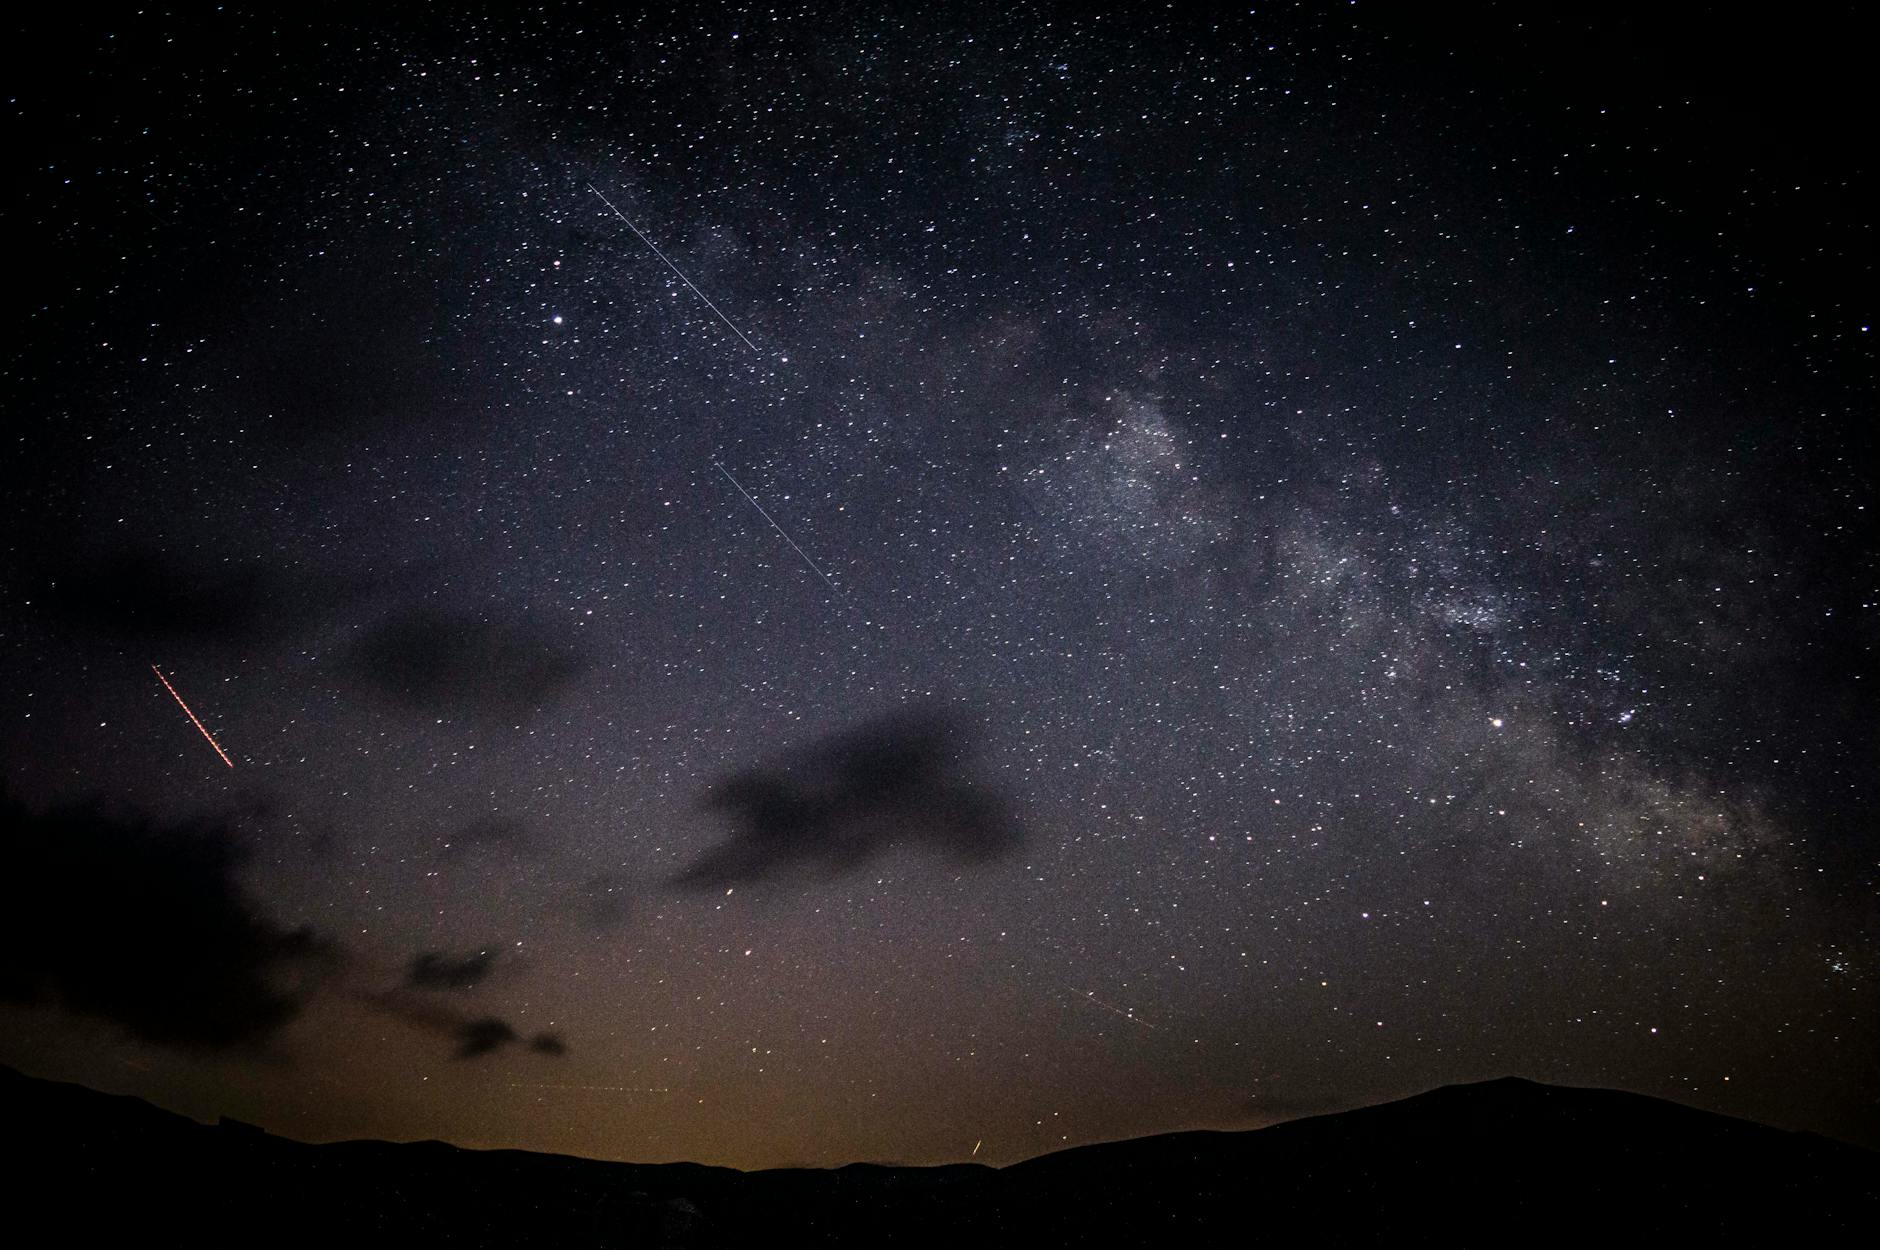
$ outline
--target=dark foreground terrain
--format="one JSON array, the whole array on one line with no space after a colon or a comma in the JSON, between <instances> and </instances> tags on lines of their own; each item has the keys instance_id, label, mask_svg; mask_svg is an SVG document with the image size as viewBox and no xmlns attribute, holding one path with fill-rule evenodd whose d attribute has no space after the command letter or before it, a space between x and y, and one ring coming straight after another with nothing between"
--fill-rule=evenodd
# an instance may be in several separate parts
<instances>
[{"instance_id":1,"label":"dark foreground terrain","mask_svg":"<svg viewBox=\"0 0 1880 1250\"><path fill-rule=\"evenodd\" d=\"M743 1172L695 1165L630 1165L510 1151L469 1151L436 1142L301 1144L237 1124L208 1127L140 1101L30 1078L0 1067L0 1116L13 1162L3 1166L7 1240L13 1244L438 1246L1199 1245L1377 1242L1500 1245L1579 1243L1866 1245L1880 1216L1880 1155L1827 1139L1777 1130L1635 1095L1504 1080L1438 1090L1394 1103L1239 1133L1182 1133L1068 1150L1002 1169L968 1166Z\"/></svg>"}]
</instances>

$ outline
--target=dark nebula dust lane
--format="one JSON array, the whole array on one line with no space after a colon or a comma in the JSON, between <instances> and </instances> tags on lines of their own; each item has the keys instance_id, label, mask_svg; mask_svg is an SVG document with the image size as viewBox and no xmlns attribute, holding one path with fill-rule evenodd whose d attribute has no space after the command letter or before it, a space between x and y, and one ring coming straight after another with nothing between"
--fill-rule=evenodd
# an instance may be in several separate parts
<instances>
[{"instance_id":1,"label":"dark nebula dust lane","mask_svg":"<svg viewBox=\"0 0 1880 1250\"><path fill-rule=\"evenodd\" d=\"M1880 1140L1876 1045L1874 379L1872 201L1852 10L1825 5L1755 30L1593 9L1300 4L1218 17L1128 6L712 8L644 17L584 5L338 20L247 8L17 18L7 73L15 268L0 525L0 1063L308 1140L378 1137L740 1166L1021 1159L1068 1145L1194 1127L1245 1128L1497 1076L1624 1089L1871 1144Z\"/></svg>"}]
</instances>

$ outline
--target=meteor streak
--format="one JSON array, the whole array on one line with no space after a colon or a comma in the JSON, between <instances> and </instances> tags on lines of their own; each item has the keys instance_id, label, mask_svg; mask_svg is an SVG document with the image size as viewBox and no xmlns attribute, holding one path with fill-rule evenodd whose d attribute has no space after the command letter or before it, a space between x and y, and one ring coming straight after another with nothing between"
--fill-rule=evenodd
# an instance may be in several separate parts
<instances>
[{"instance_id":1,"label":"meteor streak","mask_svg":"<svg viewBox=\"0 0 1880 1250\"><path fill-rule=\"evenodd\" d=\"M1081 993L1082 997L1099 1007L1114 1014L1121 1016L1131 1022L1153 1031L1156 1026L1135 1015L1133 1010L1116 1006L1098 998L1094 991L1080 992L1073 989L1072 993Z\"/></svg>"},{"instance_id":2,"label":"meteor streak","mask_svg":"<svg viewBox=\"0 0 1880 1250\"><path fill-rule=\"evenodd\" d=\"M532 1083L510 1082L507 1087L514 1089L541 1089L569 1091L620 1092L631 1093L671 1093L670 1087L632 1087L600 1084Z\"/></svg>"},{"instance_id":3,"label":"meteor streak","mask_svg":"<svg viewBox=\"0 0 1880 1250\"><path fill-rule=\"evenodd\" d=\"M700 288L662 252L649 236L642 231L597 187L590 182L586 187L660 260L685 284L752 353L762 356L762 352ZM713 466L750 504L799 556L804 563L835 592L841 589L833 580L730 473L720 462L712 461Z\"/></svg>"},{"instance_id":4,"label":"meteor streak","mask_svg":"<svg viewBox=\"0 0 1880 1250\"><path fill-rule=\"evenodd\" d=\"M720 462L712 461L713 465L765 519L802 559L809 568L815 572L834 590L840 590L827 573L794 541L759 503L736 480Z\"/></svg>"},{"instance_id":5,"label":"meteor streak","mask_svg":"<svg viewBox=\"0 0 1880 1250\"><path fill-rule=\"evenodd\" d=\"M210 732L197 717L159 668L153 664L152 669L164 686L225 764L232 769L236 766Z\"/></svg>"},{"instance_id":6,"label":"meteor streak","mask_svg":"<svg viewBox=\"0 0 1880 1250\"><path fill-rule=\"evenodd\" d=\"M588 187L663 263L716 314L719 319L755 354L762 355L761 350L680 270L665 255L631 220L602 193L590 183Z\"/></svg>"}]
</instances>

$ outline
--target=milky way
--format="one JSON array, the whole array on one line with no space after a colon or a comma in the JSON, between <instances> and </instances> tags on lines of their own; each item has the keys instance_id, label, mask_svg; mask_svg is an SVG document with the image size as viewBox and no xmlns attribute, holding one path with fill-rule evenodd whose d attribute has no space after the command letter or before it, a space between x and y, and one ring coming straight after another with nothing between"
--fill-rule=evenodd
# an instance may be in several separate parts
<instances>
[{"instance_id":1,"label":"milky way","mask_svg":"<svg viewBox=\"0 0 1880 1250\"><path fill-rule=\"evenodd\" d=\"M864 5L639 19L583 9L326 25L263 10L73 18L16 37L8 235L25 255L4 362L8 410L0 689L9 849L0 1061L309 1139L381 1136L728 1165L1017 1159L1071 1143L1191 1127L1245 1127L1496 1074L1623 1088L1875 1142L1875 560L1871 541L1872 231L1848 31L1689 36L1613 10L1445 17L1312 4L1221 20L979 5L902 18ZM151 666L188 690L233 771L182 726ZM1749 58L1772 89L1749 102L1729 67Z\"/></svg>"}]
</instances>

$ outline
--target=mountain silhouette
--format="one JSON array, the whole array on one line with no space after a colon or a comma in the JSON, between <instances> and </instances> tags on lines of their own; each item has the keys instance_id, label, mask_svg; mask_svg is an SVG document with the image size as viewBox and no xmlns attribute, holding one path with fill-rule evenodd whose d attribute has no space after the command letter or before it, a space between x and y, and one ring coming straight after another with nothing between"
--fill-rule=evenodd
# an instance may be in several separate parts
<instances>
[{"instance_id":1,"label":"mountain silhouette","mask_svg":"<svg viewBox=\"0 0 1880 1250\"><path fill-rule=\"evenodd\" d=\"M747 1172L690 1164L632 1165L526 1152L466 1150L438 1142L301 1144L230 1119L210 1127L131 1098L40 1080L0 1067L0 1102L13 1162L6 1167L10 1224L81 1245L731 1246L1247 1246L1309 1240L1316 1244L1536 1245L1587 1241L1723 1245L1865 1245L1880 1216L1880 1155L1812 1134L1787 1132L1638 1095L1506 1079L1440 1089L1391 1103L1240 1132L1188 1132L1072 1148L1009 1166L875 1166Z\"/></svg>"}]
</instances>

